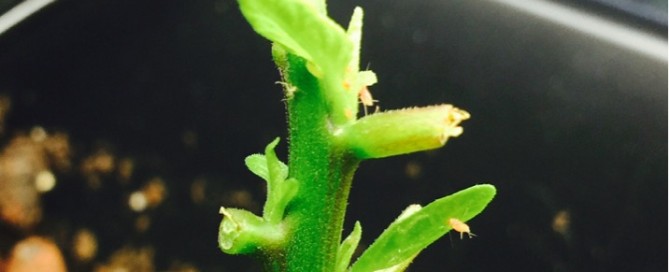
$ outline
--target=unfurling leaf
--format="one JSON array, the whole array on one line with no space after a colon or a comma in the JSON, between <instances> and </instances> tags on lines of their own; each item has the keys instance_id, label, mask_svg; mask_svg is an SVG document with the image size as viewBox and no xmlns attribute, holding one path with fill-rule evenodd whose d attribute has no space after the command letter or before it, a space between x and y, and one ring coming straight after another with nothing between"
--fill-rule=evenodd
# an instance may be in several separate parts
<instances>
[{"instance_id":1,"label":"unfurling leaf","mask_svg":"<svg viewBox=\"0 0 669 272\"><path fill-rule=\"evenodd\" d=\"M267 165L267 160L265 156L260 154L253 154L245 157L245 163L248 169L252 172L266 181L270 181L269 173Z\"/></svg>"},{"instance_id":2,"label":"unfurling leaf","mask_svg":"<svg viewBox=\"0 0 669 272\"><path fill-rule=\"evenodd\" d=\"M338 248L337 257L337 261L335 269L335 272L345 272L349 265L354 252L357 247L359 242L361 238L362 230L360 223L356 220L353 231L349 235L342 243Z\"/></svg>"}]
</instances>

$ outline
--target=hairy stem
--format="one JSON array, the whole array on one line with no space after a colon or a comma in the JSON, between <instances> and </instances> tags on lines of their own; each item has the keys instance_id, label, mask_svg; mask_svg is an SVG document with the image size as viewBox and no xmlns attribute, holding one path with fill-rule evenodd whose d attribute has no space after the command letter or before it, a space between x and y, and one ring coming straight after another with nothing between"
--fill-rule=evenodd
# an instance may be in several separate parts
<instances>
[{"instance_id":1,"label":"hairy stem","mask_svg":"<svg viewBox=\"0 0 669 272\"><path fill-rule=\"evenodd\" d=\"M307 71L304 61L299 58L288 56L288 64L283 72L286 80L297 88L288 102L289 136L289 163L290 175L300 182L299 191L287 209L287 222L291 225L292 233L286 252L286 271L332 271L334 268L338 245L340 243L345 211L352 178L359 161L344 148L337 145L332 134L333 127L327 107L323 105L324 101L316 79Z\"/></svg>"}]
</instances>

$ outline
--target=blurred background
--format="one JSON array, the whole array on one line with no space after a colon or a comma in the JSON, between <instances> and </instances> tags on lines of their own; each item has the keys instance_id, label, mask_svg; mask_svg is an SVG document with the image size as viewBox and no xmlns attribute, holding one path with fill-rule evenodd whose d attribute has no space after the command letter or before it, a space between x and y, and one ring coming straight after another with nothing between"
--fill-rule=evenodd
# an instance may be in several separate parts
<instances>
[{"instance_id":1,"label":"blurred background","mask_svg":"<svg viewBox=\"0 0 669 272\"><path fill-rule=\"evenodd\" d=\"M590 1L448 0L404 1L329 1L329 13L341 24L346 24L355 4L365 8L362 65L376 71L380 82L370 89L382 110L449 102L470 112L473 117L463 124L465 133L439 150L362 163L353 183L345 232L359 219L363 227L362 247L369 244L410 203L425 203L478 183L496 184L499 195L481 215L468 222L477 238L460 240L458 235L448 235L422 252L409 271L667 271L667 81L667 0L594 0ZM252 258L226 255L217 249L218 206L243 207L259 213L265 197L263 182L245 169L242 158L260 151L276 136L287 137L279 76L271 60L269 43L255 34L241 16L233 0L157 1L47 1L27 9L24 1L0 0L0 144L0 270L21 271L23 263L47 263L53 271L259 271L260 267ZM278 153L285 159L285 139Z\"/></svg>"}]
</instances>

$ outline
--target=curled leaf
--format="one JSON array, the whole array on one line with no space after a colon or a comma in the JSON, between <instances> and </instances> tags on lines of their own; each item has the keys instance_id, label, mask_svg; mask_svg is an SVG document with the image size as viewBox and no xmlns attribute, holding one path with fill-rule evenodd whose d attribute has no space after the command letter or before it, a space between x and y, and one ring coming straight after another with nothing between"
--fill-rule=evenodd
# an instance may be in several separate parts
<instances>
[{"instance_id":1,"label":"curled leaf","mask_svg":"<svg viewBox=\"0 0 669 272\"><path fill-rule=\"evenodd\" d=\"M230 254L248 254L256 252L261 248L267 249L270 248L279 248L285 241L285 233L280 225L271 224L250 212L245 210L221 207L220 212L224 217L220 224L218 241L220 249L224 252Z\"/></svg>"},{"instance_id":2,"label":"curled leaf","mask_svg":"<svg viewBox=\"0 0 669 272\"><path fill-rule=\"evenodd\" d=\"M358 157L362 159L385 157L438 148L443 146L450 137L457 137L462 133L462 129L459 125L460 122L469 118L469 113L447 104L432 106L388 111L365 116L348 127L343 128L339 136L342 141L351 148Z\"/></svg>"}]
</instances>

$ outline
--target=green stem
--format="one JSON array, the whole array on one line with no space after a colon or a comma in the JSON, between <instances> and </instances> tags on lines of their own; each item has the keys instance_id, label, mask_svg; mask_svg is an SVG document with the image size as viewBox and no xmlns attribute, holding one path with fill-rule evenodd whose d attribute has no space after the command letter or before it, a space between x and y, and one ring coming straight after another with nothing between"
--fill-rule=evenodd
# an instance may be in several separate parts
<instances>
[{"instance_id":1,"label":"green stem","mask_svg":"<svg viewBox=\"0 0 669 272\"><path fill-rule=\"evenodd\" d=\"M286 221L291 227L289 242L286 252L286 271L330 271L334 269L337 251L340 241L347 201L353 175L359 162L346 148L337 145L332 134L334 128L327 107L323 105L324 101L318 82L306 69L305 63L301 58L288 56L287 69L283 71L287 81L298 89L288 101L289 137L289 162L290 176L300 181L299 191L287 209Z\"/></svg>"},{"instance_id":2,"label":"green stem","mask_svg":"<svg viewBox=\"0 0 669 272\"><path fill-rule=\"evenodd\" d=\"M358 71L363 12L361 8L355 8L347 31L326 15L324 0L238 0L242 13L256 32L273 42L272 55L282 75L287 104L289 132L289 159L288 166L279 161L274 151L279 139L267 145L264 155L256 154L247 157L245 161L250 170L268 182L268 197L261 217L247 211L233 208L220 208L224 218L220 224L219 245L222 251L231 254L257 254L264 259L268 271L340 272L346 270L361 235L361 226L357 223L349 238L340 246L345 212L353 175L361 160L386 157L442 147L450 137L455 137L463 133L459 123L470 116L467 112L446 104L428 107L414 108L376 113L357 119L358 101L369 107L374 102L367 88L378 81L373 71ZM358 271L398 271L411 261L420 250L448 231L444 220L463 218L463 213L445 212L442 206L430 204L420 215L407 219L398 219L395 230L390 232L357 265ZM416 244L413 239L421 235L425 238ZM409 230L417 235L403 235ZM483 189L494 193L494 188ZM420 223L421 228L413 227Z\"/></svg>"}]
</instances>

